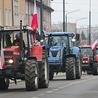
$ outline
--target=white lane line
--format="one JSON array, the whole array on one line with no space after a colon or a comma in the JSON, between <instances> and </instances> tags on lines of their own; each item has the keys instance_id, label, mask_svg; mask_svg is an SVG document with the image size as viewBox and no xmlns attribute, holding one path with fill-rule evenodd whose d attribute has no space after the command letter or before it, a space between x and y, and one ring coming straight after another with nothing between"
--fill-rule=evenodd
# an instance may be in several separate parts
<instances>
[{"instance_id":1,"label":"white lane line","mask_svg":"<svg viewBox=\"0 0 98 98\"><path fill-rule=\"evenodd\" d=\"M40 94L37 96L43 96L45 94Z\"/></svg>"},{"instance_id":2,"label":"white lane line","mask_svg":"<svg viewBox=\"0 0 98 98\"><path fill-rule=\"evenodd\" d=\"M33 98L38 98L36 97L30 97Z\"/></svg>"},{"instance_id":3,"label":"white lane line","mask_svg":"<svg viewBox=\"0 0 98 98\"><path fill-rule=\"evenodd\" d=\"M63 89L64 87L65 86L61 87L58 87L58 89Z\"/></svg>"},{"instance_id":4,"label":"white lane line","mask_svg":"<svg viewBox=\"0 0 98 98\"><path fill-rule=\"evenodd\" d=\"M56 91L60 89L58 89L53 89L53 91Z\"/></svg>"},{"instance_id":5,"label":"white lane line","mask_svg":"<svg viewBox=\"0 0 98 98\"><path fill-rule=\"evenodd\" d=\"M52 93L54 91L48 91L45 93Z\"/></svg>"}]
</instances>

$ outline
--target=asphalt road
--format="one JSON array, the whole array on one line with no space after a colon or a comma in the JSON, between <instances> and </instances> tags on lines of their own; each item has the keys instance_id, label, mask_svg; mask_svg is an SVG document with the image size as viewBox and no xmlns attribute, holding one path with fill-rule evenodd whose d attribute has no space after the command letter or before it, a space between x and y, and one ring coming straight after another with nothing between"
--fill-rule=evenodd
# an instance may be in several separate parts
<instances>
[{"instance_id":1,"label":"asphalt road","mask_svg":"<svg viewBox=\"0 0 98 98\"><path fill-rule=\"evenodd\" d=\"M89 75L85 75L87 74L82 75L82 78L78 80L66 80L66 78L64 74L63 75L61 74L57 76L56 75L53 81L50 81L49 88L43 89L39 89L36 91L26 91L25 87L25 83L22 81L23 82L18 82L18 84L16 85L12 83L10 85L9 89L6 91L0 91L0 98L98 98L98 76Z\"/></svg>"}]
</instances>

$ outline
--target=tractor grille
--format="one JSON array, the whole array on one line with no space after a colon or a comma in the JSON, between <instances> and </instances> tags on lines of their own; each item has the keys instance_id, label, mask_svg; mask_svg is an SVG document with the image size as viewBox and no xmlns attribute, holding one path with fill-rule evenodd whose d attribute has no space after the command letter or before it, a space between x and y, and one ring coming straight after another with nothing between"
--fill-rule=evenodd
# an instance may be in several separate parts
<instances>
[{"instance_id":1,"label":"tractor grille","mask_svg":"<svg viewBox=\"0 0 98 98\"><path fill-rule=\"evenodd\" d=\"M12 58L13 52L11 51L4 51L4 57L7 58Z\"/></svg>"},{"instance_id":2,"label":"tractor grille","mask_svg":"<svg viewBox=\"0 0 98 98\"><path fill-rule=\"evenodd\" d=\"M51 51L53 57L56 57L58 52L59 51Z\"/></svg>"},{"instance_id":3,"label":"tractor grille","mask_svg":"<svg viewBox=\"0 0 98 98\"><path fill-rule=\"evenodd\" d=\"M89 59L87 58L83 58L83 61L87 61Z\"/></svg>"}]
</instances>

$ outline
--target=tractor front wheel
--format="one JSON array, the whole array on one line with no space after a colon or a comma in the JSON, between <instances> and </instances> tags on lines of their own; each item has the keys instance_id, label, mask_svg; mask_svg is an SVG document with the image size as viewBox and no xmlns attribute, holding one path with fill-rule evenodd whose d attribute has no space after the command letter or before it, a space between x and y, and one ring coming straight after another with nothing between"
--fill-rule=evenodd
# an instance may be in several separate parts
<instances>
[{"instance_id":1,"label":"tractor front wheel","mask_svg":"<svg viewBox=\"0 0 98 98\"><path fill-rule=\"evenodd\" d=\"M42 77L40 78L39 79L39 88L47 88L49 85L49 72L48 59L46 51L43 52L42 65L42 74L41 72Z\"/></svg>"},{"instance_id":2,"label":"tractor front wheel","mask_svg":"<svg viewBox=\"0 0 98 98\"><path fill-rule=\"evenodd\" d=\"M93 66L93 75L98 75L98 64L96 63L94 63Z\"/></svg>"},{"instance_id":3,"label":"tractor front wheel","mask_svg":"<svg viewBox=\"0 0 98 98\"><path fill-rule=\"evenodd\" d=\"M29 91L37 90L38 88L38 77L39 79L38 74L38 64L36 60L34 59L30 59L29 61L28 59L25 65L25 78L26 90Z\"/></svg>"},{"instance_id":4,"label":"tractor front wheel","mask_svg":"<svg viewBox=\"0 0 98 98\"><path fill-rule=\"evenodd\" d=\"M52 65L49 65L49 80L53 80L54 76L54 72L53 67Z\"/></svg>"},{"instance_id":5,"label":"tractor front wheel","mask_svg":"<svg viewBox=\"0 0 98 98\"><path fill-rule=\"evenodd\" d=\"M76 79L76 71L75 66L76 62L74 57L67 57L66 60L66 79L68 80L72 80Z\"/></svg>"},{"instance_id":6,"label":"tractor front wheel","mask_svg":"<svg viewBox=\"0 0 98 98\"><path fill-rule=\"evenodd\" d=\"M76 64L76 79L80 79L82 74L81 69L80 59L77 59Z\"/></svg>"},{"instance_id":7,"label":"tractor front wheel","mask_svg":"<svg viewBox=\"0 0 98 98\"><path fill-rule=\"evenodd\" d=\"M7 78L0 78L0 90L7 90L9 86L9 79Z\"/></svg>"}]
</instances>

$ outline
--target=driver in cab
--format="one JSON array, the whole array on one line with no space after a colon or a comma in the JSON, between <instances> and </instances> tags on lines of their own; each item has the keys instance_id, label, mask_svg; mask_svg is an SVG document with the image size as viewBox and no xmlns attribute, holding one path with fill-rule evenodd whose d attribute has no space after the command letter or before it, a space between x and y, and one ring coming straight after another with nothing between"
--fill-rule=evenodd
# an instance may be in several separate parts
<instances>
[{"instance_id":1,"label":"driver in cab","mask_svg":"<svg viewBox=\"0 0 98 98\"><path fill-rule=\"evenodd\" d=\"M15 36L15 40L13 41L13 45L16 46L20 46L20 34L16 34ZM25 44L23 39L23 48L25 48Z\"/></svg>"}]
</instances>

